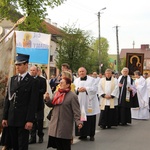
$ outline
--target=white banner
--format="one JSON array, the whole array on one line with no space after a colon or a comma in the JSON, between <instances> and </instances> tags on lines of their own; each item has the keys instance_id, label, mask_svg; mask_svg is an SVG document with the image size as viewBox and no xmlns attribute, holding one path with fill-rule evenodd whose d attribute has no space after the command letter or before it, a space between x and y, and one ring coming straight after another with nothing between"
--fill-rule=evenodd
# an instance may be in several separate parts
<instances>
[{"instance_id":1,"label":"white banner","mask_svg":"<svg viewBox=\"0 0 150 150\"><path fill-rule=\"evenodd\" d=\"M49 53L50 45L50 41L51 35L49 34L45 34L37 32L31 32L19 31L15 31L16 33L16 51L17 53L28 54L30 55L30 58L29 62L32 63L48 64L48 58L50 54Z\"/></svg>"}]
</instances>

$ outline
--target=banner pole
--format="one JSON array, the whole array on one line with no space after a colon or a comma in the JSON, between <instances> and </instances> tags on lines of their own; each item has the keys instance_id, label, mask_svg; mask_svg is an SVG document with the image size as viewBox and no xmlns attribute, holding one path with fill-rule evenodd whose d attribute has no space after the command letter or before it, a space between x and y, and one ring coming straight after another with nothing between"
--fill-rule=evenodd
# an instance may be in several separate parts
<instances>
[{"instance_id":1,"label":"banner pole","mask_svg":"<svg viewBox=\"0 0 150 150\"><path fill-rule=\"evenodd\" d=\"M17 27L17 26L23 22L25 22L23 21L27 18L25 16L21 18L14 24L14 25L7 34L3 36L0 40L0 44L13 30Z\"/></svg>"},{"instance_id":2,"label":"banner pole","mask_svg":"<svg viewBox=\"0 0 150 150\"><path fill-rule=\"evenodd\" d=\"M51 41L50 43L51 39L51 35L50 34L49 44L48 55L48 59L47 72L47 78L48 82L50 78L50 48L51 46L50 45Z\"/></svg>"}]
</instances>

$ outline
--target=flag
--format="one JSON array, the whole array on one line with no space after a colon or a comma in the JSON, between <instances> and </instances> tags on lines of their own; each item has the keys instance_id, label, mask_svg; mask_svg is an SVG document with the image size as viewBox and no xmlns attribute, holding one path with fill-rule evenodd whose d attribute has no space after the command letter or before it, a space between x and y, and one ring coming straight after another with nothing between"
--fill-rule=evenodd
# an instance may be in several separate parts
<instances>
[{"instance_id":1,"label":"flag","mask_svg":"<svg viewBox=\"0 0 150 150\"><path fill-rule=\"evenodd\" d=\"M14 69L15 65L14 64L16 53L15 36L15 32L12 37L6 42L4 42L0 43L0 122L2 118L3 104L3 103L5 96L7 83L9 78L14 75Z\"/></svg>"},{"instance_id":2,"label":"flag","mask_svg":"<svg viewBox=\"0 0 150 150\"><path fill-rule=\"evenodd\" d=\"M50 39L50 34L45 34L37 32L30 32L20 31L16 31L16 52L18 53L31 55L30 56L29 62L32 63L44 64L48 64L49 59Z\"/></svg>"}]
</instances>

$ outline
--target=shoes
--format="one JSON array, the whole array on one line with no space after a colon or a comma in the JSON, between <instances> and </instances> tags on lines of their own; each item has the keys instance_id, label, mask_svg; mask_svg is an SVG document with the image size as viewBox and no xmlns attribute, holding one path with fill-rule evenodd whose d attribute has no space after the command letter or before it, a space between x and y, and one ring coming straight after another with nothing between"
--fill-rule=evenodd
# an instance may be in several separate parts
<instances>
[{"instance_id":1,"label":"shoes","mask_svg":"<svg viewBox=\"0 0 150 150\"><path fill-rule=\"evenodd\" d=\"M36 139L33 139L31 138L28 143L28 144L32 144L36 143Z\"/></svg>"},{"instance_id":2,"label":"shoes","mask_svg":"<svg viewBox=\"0 0 150 150\"><path fill-rule=\"evenodd\" d=\"M90 141L95 141L95 140L94 136L90 136Z\"/></svg>"},{"instance_id":3,"label":"shoes","mask_svg":"<svg viewBox=\"0 0 150 150\"><path fill-rule=\"evenodd\" d=\"M80 136L79 139L82 140L86 140L87 138L87 136Z\"/></svg>"},{"instance_id":4,"label":"shoes","mask_svg":"<svg viewBox=\"0 0 150 150\"><path fill-rule=\"evenodd\" d=\"M111 126L107 126L107 129L111 129Z\"/></svg>"},{"instance_id":5,"label":"shoes","mask_svg":"<svg viewBox=\"0 0 150 150\"><path fill-rule=\"evenodd\" d=\"M102 129L106 129L106 126L104 125L100 125L101 130Z\"/></svg>"},{"instance_id":6,"label":"shoes","mask_svg":"<svg viewBox=\"0 0 150 150\"><path fill-rule=\"evenodd\" d=\"M38 143L43 143L43 137L39 137L39 139Z\"/></svg>"},{"instance_id":7,"label":"shoes","mask_svg":"<svg viewBox=\"0 0 150 150\"><path fill-rule=\"evenodd\" d=\"M120 123L120 126L127 126L129 124L125 123Z\"/></svg>"}]
</instances>

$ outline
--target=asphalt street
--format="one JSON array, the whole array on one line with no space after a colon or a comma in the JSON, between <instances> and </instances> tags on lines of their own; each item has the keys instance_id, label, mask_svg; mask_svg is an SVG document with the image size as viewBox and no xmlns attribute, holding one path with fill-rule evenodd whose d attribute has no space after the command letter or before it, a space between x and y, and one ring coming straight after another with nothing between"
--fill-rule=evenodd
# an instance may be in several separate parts
<instances>
[{"instance_id":1,"label":"asphalt street","mask_svg":"<svg viewBox=\"0 0 150 150\"><path fill-rule=\"evenodd\" d=\"M77 138L79 137L74 137L74 144L72 144L72 150L142 150L149 150L150 148L150 120L132 120L132 124L127 126L122 126L114 127L110 129L101 129L97 126L95 138L95 141L89 141L89 139L85 140L87 141L82 141ZM29 150L54 150L53 148L49 148L47 149L47 143L48 139L47 132L48 129L44 129L45 134L44 138L44 142L41 144L38 143L29 145Z\"/></svg>"}]
</instances>

